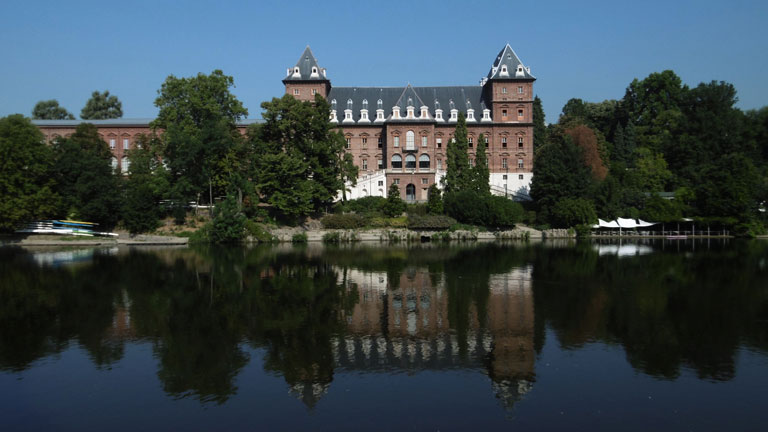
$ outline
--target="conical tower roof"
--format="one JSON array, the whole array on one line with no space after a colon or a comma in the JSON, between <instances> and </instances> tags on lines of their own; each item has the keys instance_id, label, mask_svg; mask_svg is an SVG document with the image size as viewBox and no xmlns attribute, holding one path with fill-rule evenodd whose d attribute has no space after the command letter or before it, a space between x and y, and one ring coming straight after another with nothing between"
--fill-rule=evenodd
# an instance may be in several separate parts
<instances>
[{"instance_id":1,"label":"conical tower roof","mask_svg":"<svg viewBox=\"0 0 768 432\"><path fill-rule=\"evenodd\" d=\"M328 81L325 69L321 68L318 63L308 44L307 46L294 67L287 70L287 75L283 81Z\"/></svg>"},{"instance_id":2,"label":"conical tower roof","mask_svg":"<svg viewBox=\"0 0 768 432\"><path fill-rule=\"evenodd\" d=\"M518 79L535 80L536 78L530 74L529 68L526 68L509 44L506 44L496 58L487 76L488 80L499 79Z\"/></svg>"}]
</instances>

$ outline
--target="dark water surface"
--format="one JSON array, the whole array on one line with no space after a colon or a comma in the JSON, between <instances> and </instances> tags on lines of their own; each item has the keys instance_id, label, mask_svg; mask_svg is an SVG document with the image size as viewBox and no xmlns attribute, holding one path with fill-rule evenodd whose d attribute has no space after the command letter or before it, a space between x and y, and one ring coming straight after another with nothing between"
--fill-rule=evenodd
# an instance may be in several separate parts
<instances>
[{"instance_id":1,"label":"dark water surface","mask_svg":"<svg viewBox=\"0 0 768 432\"><path fill-rule=\"evenodd\" d=\"M687 241L639 243L565 243L414 246L290 247L146 249L0 249L0 430L643 430L766 430L768 423L768 241Z\"/></svg>"}]
</instances>

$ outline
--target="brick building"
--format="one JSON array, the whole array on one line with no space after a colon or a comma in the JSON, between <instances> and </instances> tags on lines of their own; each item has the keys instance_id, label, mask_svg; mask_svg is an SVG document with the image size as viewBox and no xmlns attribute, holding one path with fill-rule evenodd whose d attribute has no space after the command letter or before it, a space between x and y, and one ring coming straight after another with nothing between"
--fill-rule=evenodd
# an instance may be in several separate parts
<instances>
[{"instance_id":1,"label":"brick building","mask_svg":"<svg viewBox=\"0 0 768 432\"><path fill-rule=\"evenodd\" d=\"M429 185L439 184L446 170L446 150L455 130L459 112L463 112L467 120L470 164L474 163L474 150L482 133L486 142L491 189L494 194L527 199L533 164L533 126L532 111L534 78L508 44L498 54L486 76L476 86L420 87L333 87L325 69L320 67L310 48L306 48L295 66L288 69L283 81L287 93L301 100L312 100L317 93L330 100L332 111L330 121L337 124L347 140L347 148L360 170L357 185L349 188L348 198L356 198L372 195L385 196L391 183L398 184L402 197L408 201L426 201ZM100 136L108 143L113 153L112 165L126 173L129 169L126 151L135 145L138 135L149 133L150 119L89 120L98 127ZM49 141L72 134L81 120L33 120ZM243 120L237 126L243 131L251 124L261 120Z\"/></svg>"},{"instance_id":2,"label":"brick building","mask_svg":"<svg viewBox=\"0 0 768 432\"><path fill-rule=\"evenodd\" d=\"M420 87L333 87L325 69L320 67L310 48L306 48L294 67L288 69L284 80L286 93L304 101L311 100L319 93L331 103L331 122L337 124L347 140L347 147L360 171L357 186L350 189L349 197L356 198L371 195L384 196L392 183L398 184L403 198L410 202L426 200L429 186L440 181L446 170L446 148L454 133L459 112L463 112L467 120L470 165L474 164L474 152L481 133L486 141L492 193L526 199L532 175L533 155L533 77L508 44L498 54L487 75L476 86Z\"/></svg>"}]
</instances>

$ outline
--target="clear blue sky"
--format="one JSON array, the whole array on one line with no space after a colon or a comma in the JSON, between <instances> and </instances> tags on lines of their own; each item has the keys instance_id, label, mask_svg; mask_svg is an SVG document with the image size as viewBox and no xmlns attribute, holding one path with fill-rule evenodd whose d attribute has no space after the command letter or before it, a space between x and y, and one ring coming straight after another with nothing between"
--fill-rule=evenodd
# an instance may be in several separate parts
<instances>
[{"instance_id":1,"label":"clear blue sky","mask_svg":"<svg viewBox=\"0 0 768 432\"><path fill-rule=\"evenodd\" d=\"M574 96L591 102L622 97L630 81L664 69L672 69L691 87L703 81L722 80L735 84L742 109L758 108L768 104L768 1L572 1L547 3L531 1L356 1L352 2L291 0L282 2L230 1L56 1L44 2L26 1L5 2L0 10L0 116L19 112L29 116L36 101L55 98L76 117L93 90L108 90L123 102L124 117L152 117L157 113L152 101L167 75L187 76L219 69L234 77L237 97L247 106L251 118L260 116L260 103L284 92L281 80L308 43L333 83L339 86L476 85L505 43L509 43L536 77L535 92L542 98L548 122L555 121L564 103Z\"/></svg>"}]
</instances>

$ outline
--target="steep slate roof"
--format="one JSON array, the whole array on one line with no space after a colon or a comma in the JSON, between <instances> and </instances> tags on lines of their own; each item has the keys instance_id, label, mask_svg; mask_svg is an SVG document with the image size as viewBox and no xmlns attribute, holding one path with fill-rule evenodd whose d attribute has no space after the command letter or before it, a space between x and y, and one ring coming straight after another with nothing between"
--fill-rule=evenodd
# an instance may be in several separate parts
<instances>
[{"instance_id":1,"label":"steep slate roof","mask_svg":"<svg viewBox=\"0 0 768 432\"><path fill-rule=\"evenodd\" d=\"M494 62L492 67L487 76L488 79L535 79L535 78L522 63L519 58L509 44L506 44L499 54ZM523 66L523 71L522 75L518 75L516 72L519 64ZM507 66L508 75L501 75L503 65Z\"/></svg>"},{"instance_id":2,"label":"steep slate roof","mask_svg":"<svg viewBox=\"0 0 768 432\"><path fill-rule=\"evenodd\" d=\"M430 115L434 117L436 108L442 109L445 121L449 118L451 107L451 101L456 109L466 114L468 109L475 109L475 119L479 120L482 116L483 109L490 108L485 103L482 86L419 87L408 85L404 87L332 87L327 99L332 102L336 100L336 108L338 118L343 118L343 113L347 106L348 101L352 100L353 117L355 121L359 120L364 98L368 103L369 119L374 120L377 107L377 101L381 98L386 120L391 120L392 107L396 106L400 107L401 118L396 121L405 120L406 110L409 96L412 100L416 116L420 115L420 107L426 105L429 109Z\"/></svg>"},{"instance_id":3,"label":"steep slate roof","mask_svg":"<svg viewBox=\"0 0 768 432\"><path fill-rule=\"evenodd\" d=\"M324 70L319 65L308 44L295 66L286 77L283 81L326 81L327 77L323 74ZM313 67L317 68L318 73L316 76L312 76L312 69ZM294 75L294 69L298 66L300 76Z\"/></svg>"}]
</instances>

